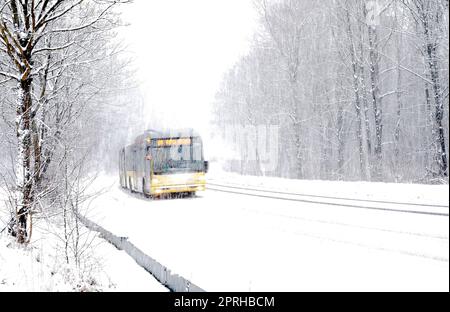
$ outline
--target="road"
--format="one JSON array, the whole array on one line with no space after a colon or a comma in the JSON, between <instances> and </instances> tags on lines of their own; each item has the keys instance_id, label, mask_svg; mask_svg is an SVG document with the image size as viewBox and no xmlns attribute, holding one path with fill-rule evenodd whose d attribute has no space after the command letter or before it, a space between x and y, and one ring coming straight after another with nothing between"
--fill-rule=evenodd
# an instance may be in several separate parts
<instances>
[{"instance_id":1,"label":"road","mask_svg":"<svg viewBox=\"0 0 450 312\"><path fill-rule=\"evenodd\" d=\"M114 184L111 189L92 202L88 217L115 234L126 237L143 251L166 266L208 291L407 291L414 290L429 291L440 290L449 291L449 226L448 207L411 206L380 202L358 203L333 199L320 199L297 201L298 197L284 194L267 194L249 190L239 190L216 186L194 198L162 200L151 200L137 194L131 194Z\"/></svg>"}]
</instances>

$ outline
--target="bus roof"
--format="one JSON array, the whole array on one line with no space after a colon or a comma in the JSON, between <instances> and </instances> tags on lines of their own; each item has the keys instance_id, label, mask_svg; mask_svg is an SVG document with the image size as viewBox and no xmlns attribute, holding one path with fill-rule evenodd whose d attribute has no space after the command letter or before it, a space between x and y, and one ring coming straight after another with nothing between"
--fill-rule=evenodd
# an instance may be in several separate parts
<instances>
[{"instance_id":1,"label":"bus roof","mask_svg":"<svg viewBox=\"0 0 450 312\"><path fill-rule=\"evenodd\" d=\"M144 136L149 137L153 139L172 138L189 137L195 137L200 135L193 129L189 128L186 129L177 129L159 130L149 129L144 132Z\"/></svg>"},{"instance_id":2,"label":"bus roof","mask_svg":"<svg viewBox=\"0 0 450 312\"><path fill-rule=\"evenodd\" d=\"M180 138L197 137L200 135L193 129L187 128L189 129L176 129L160 130L148 129L142 134L136 137L133 144L132 143L129 147L136 145L142 144L147 138L156 139Z\"/></svg>"}]
</instances>

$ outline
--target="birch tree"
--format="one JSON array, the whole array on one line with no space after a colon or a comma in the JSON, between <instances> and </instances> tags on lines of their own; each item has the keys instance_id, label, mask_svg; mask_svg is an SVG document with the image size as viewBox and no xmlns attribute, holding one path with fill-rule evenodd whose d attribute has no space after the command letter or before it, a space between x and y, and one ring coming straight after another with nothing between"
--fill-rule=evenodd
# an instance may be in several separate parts
<instances>
[{"instance_id":1,"label":"birch tree","mask_svg":"<svg viewBox=\"0 0 450 312\"><path fill-rule=\"evenodd\" d=\"M29 234L32 221L32 215L41 182L53 157L53 150L43 145L43 140L48 139L49 126L46 122L50 114L56 119L55 129L52 134L54 140L60 140L62 118L75 119L79 111L72 111L73 105L69 101L80 95L76 85L69 87L71 78L67 78L67 71L94 62L87 58L83 59L92 49L83 50L83 44L92 43L94 39L114 26L112 7L128 1L112 0L91 1L79 0L46 0L42 1L28 0L1 0L0 5L0 52L2 63L1 78L16 83L16 94L15 124L17 145L15 174L16 178L14 199L16 213L10 231L17 236L18 243L26 243L30 238ZM66 96L66 102L52 102L55 98Z\"/></svg>"}]
</instances>

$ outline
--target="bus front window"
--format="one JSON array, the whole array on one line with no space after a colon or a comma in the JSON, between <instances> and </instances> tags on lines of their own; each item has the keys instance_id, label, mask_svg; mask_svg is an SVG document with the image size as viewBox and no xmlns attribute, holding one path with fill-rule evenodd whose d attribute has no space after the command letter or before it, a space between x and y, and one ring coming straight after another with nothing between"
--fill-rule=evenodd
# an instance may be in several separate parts
<instances>
[{"instance_id":1,"label":"bus front window","mask_svg":"<svg viewBox=\"0 0 450 312\"><path fill-rule=\"evenodd\" d=\"M203 163L201 159L197 159L194 157L198 157L199 151L194 150L200 148L200 155L201 153L201 145L173 145L175 146L154 147L153 150L154 170L155 174L167 174L174 173L193 172L202 171L202 163Z\"/></svg>"}]
</instances>

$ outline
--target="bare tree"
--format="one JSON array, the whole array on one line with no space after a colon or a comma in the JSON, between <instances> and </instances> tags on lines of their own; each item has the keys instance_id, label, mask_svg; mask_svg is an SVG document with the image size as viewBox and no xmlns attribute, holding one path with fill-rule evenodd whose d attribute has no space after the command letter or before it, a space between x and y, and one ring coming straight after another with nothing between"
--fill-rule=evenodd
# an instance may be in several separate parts
<instances>
[{"instance_id":1,"label":"bare tree","mask_svg":"<svg viewBox=\"0 0 450 312\"><path fill-rule=\"evenodd\" d=\"M53 138L58 141L62 132L62 123L64 118L74 120L80 111L72 111L73 103L52 101L63 94L69 99L75 97L77 90L66 84L71 78L67 78L69 70L81 67L93 62L95 60L85 56L93 49L82 50L87 41L91 43L102 33L106 32L114 26L114 20L111 11L114 6L128 1L114 1L104 0L93 2L81 0L57 0L31 1L3 0L0 5L0 52L2 63L0 77L16 83L16 131L17 145L15 174L16 182L14 201L16 209L16 214L10 231L16 235L19 243L26 243L30 238L29 232L31 225L33 208L41 191L40 185L53 156L53 150L42 145L49 132L49 125L45 123L51 114L55 119Z\"/></svg>"},{"instance_id":2,"label":"bare tree","mask_svg":"<svg viewBox=\"0 0 450 312\"><path fill-rule=\"evenodd\" d=\"M278 125L280 129L279 151L279 166L272 174L279 176L300 178L424 182L448 181L448 134L445 130L448 126L448 49L448 2L441 0L416 0L370 1L328 0L313 4L309 1L263 0L255 2L262 18L250 52L224 79L224 85L218 95L215 123L223 129L230 125ZM248 147L236 141L231 143L240 152ZM258 174L241 163L240 172ZM249 115L251 119L240 119Z\"/></svg>"},{"instance_id":3,"label":"bare tree","mask_svg":"<svg viewBox=\"0 0 450 312\"><path fill-rule=\"evenodd\" d=\"M440 57L440 51L442 48L442 40L445 35L449 36L443 32L442 25L447 22L444 18L444 12L448 11L448 1L434 0L413 0L409 1L403 1L405 5L409 10L418 26L422 43L422 52L426 66L428 67L428 75L433 94L434 108L434 126L432 129L434 155L434 162L437 170L432 172L435 177L442 178L448 177L448 162L443 121L445 92L448 92L448 87L443 89L441 78L441 67L442 61ZM429 90L426 91L427 98L431 96Z\"/></svg>"}]
</instances>

